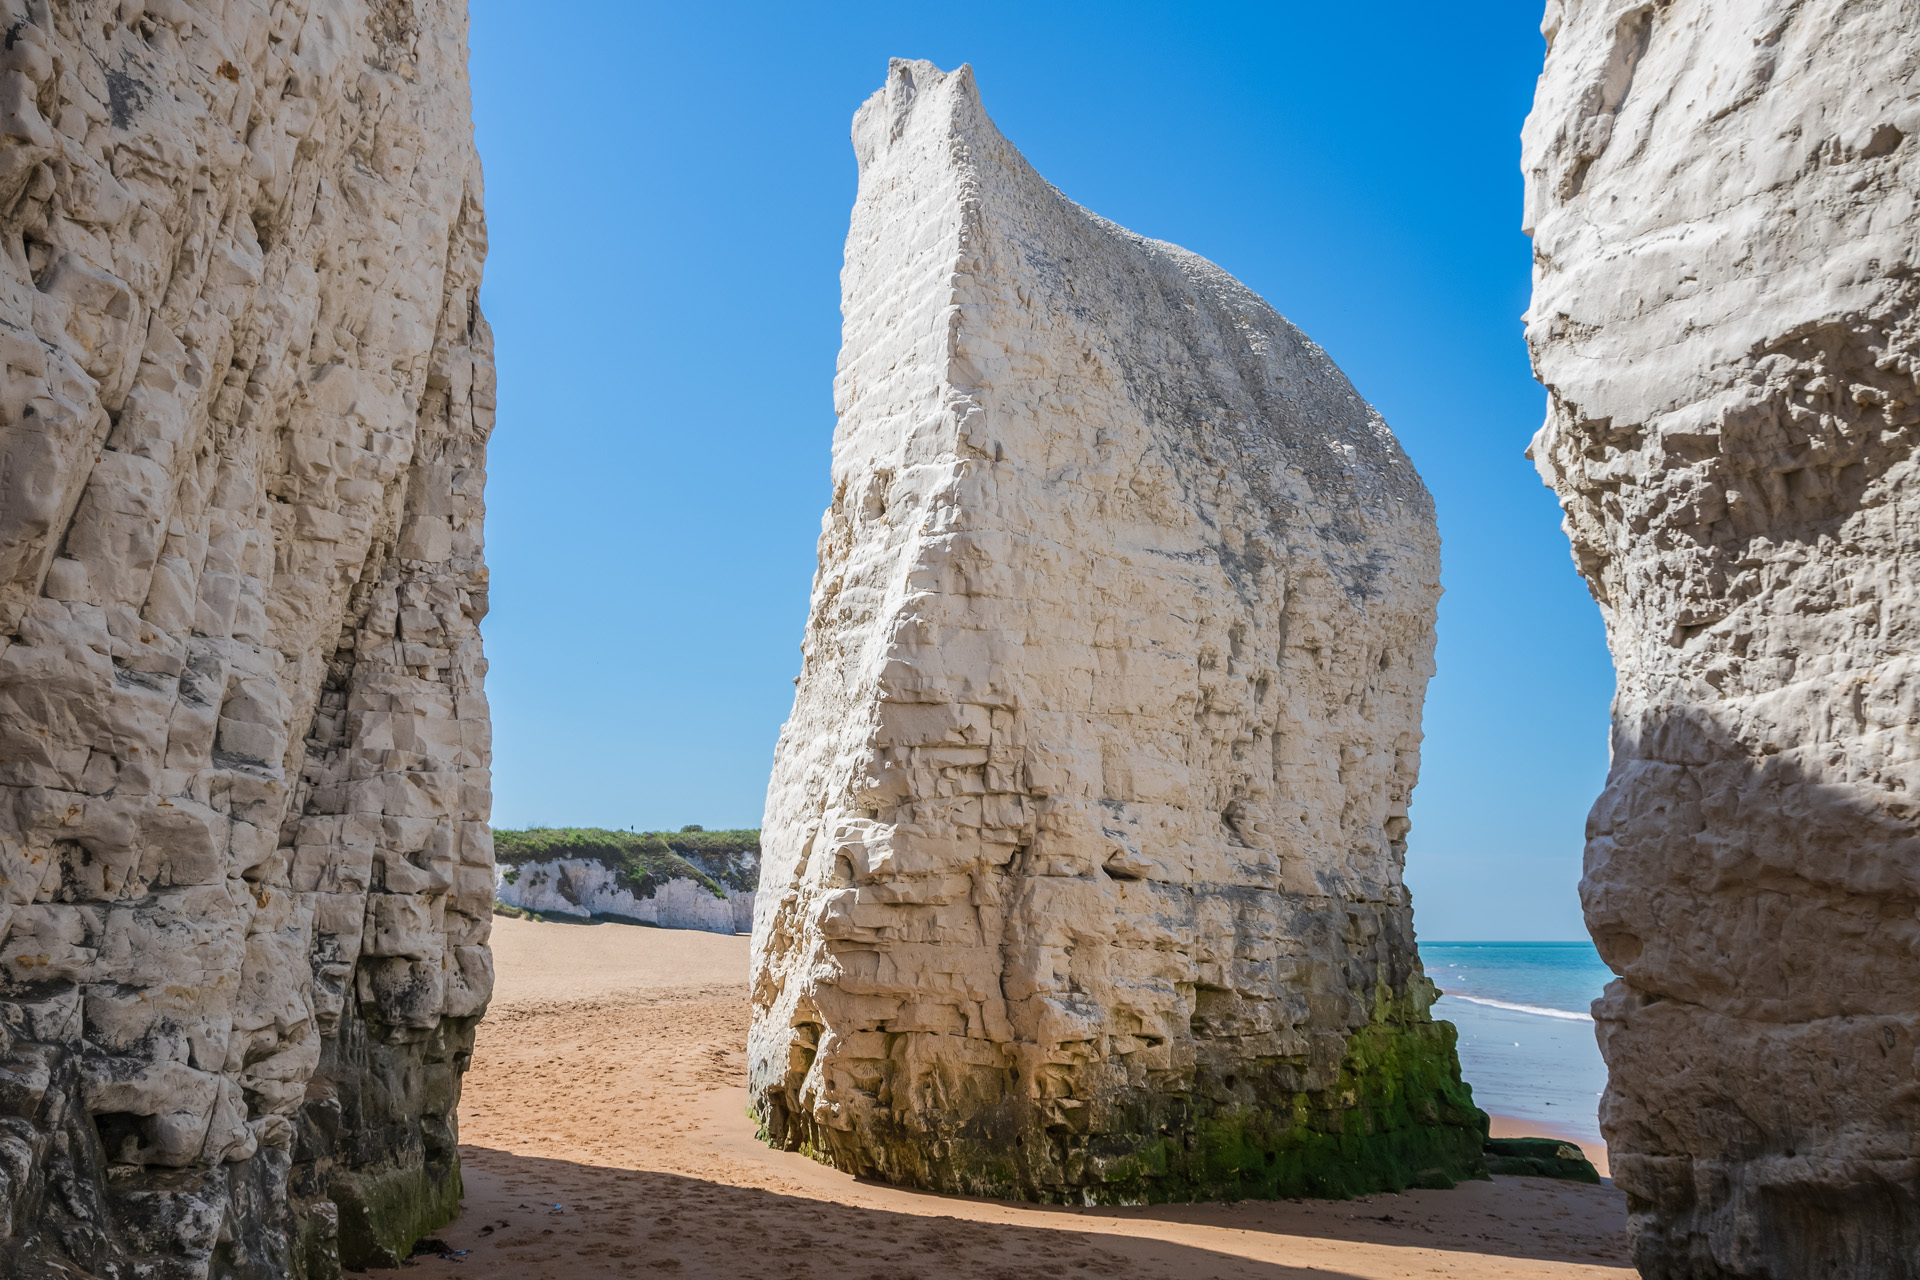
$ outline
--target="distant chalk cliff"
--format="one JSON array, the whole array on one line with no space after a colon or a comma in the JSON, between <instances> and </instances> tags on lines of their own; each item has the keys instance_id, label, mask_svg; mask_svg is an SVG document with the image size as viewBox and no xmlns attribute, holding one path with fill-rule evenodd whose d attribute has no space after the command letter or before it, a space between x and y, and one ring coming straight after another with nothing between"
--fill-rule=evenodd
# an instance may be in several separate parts
<instances>
[{"instance_id":1,"label":"distant chalk cliff","mask_svg":"<svg viewBox=\"0 0 1920 1280\"><path fill-rule=\"evenodd\" d=\"M583 918L610 917L663 927L725 933L750 931L760 855L758 830L654 832L537 828L497 833L496 897L502 906L542 915L562 915Z\"/></svg>"}]
</instances>

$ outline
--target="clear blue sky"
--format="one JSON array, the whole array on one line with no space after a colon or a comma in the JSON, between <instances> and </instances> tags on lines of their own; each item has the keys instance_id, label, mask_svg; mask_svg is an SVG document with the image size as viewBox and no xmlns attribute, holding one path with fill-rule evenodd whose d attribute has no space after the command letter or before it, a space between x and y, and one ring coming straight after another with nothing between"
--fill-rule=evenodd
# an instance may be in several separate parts
<instances>
[{"instance_id":1,"label":"clear blue sky","mask_svg":"<svg viewBox=\"0 0 1920 1280\"><path fill-rule=\"evenodd\" d=\"M548 7L472 0L473 84L493 243L483 301L497 335L501 397L488 488L493 613L485 625L494 716L497 825L757 826L771 750L790 703L827 485L841 249L856 179L847 123L896 55L974 66L989 113L1045 176L1098 214L1214 259L1320 342L1395 428L1439 502L1446 591L1408 863L1422 937L1437 939L1581 938L1576 892L1584 816L1604 777L1610 673L1596 610L1573 572L1553 501L1521 454L1544 409L1522 342L1530 247L1521 232L1517 137L1541 58L1540 1L1205 4L666 4L579 0Z\"/></svg>"}]
</instances>

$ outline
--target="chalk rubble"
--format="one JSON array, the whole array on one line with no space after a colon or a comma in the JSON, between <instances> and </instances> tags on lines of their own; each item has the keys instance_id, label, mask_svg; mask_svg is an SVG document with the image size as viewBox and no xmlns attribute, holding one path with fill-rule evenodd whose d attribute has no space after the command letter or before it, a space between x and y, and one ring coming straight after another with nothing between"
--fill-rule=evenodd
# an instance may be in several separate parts
<instances>
[{"instance_id":1,"label":"chalk rubble","mask_svg":"<svg viewBox=\"0 0 1920 1280\"><path fill-rule=\"evenodd\" d=\"M491 992L488 723L479 632L488 587L481 540L483 464L495 406L490 337L475 305L486 240L466 78L466 6L453 0L124 0L114 3L0 2L0 612L0 1274L25 1277L320 1277L394 1256L458 1206L455 1107L476 1021Z\"/></svg>"},{"instance_id":2,"label":"chalk rubble","mask_svg":"<svg viewBox=\"0 0 1920 1280\"><path fill-rule=\"evenodd\" d=\"M1611 1081L1600 1113L1616 1182L1629 1193L1635 1260L1646 1277L1920 1276L1920 822L1920 681L1916 662L1920 561L1920 354L1914 308L1920 293L1920 10L1904 3L1552 2L1545 23L1550 49L1524 142L1528 216L1537 266L1527 334L1550 407L1531 454L1561 498L1575 559L1601 606L1618 675L1609 781L1589 820L1582 902L1600 953L1619 976L1594 1008Z\"/></svg>"},{"instance_id":3,"label":"chalk rubble","mask_svg":"<svg viewBox=\"0 0 1920 1280\"><path fill-rule=\"evenodd\" d=\"M1401 872L1434 639L1439 547L1430 498L1388 429L1320 349L1238 282L1192 253L1129 233L1073 204L1038 176L984 115L971 73L898 60L852 126L861 178L846 253L832 476L799 684L770 783L753 939L751 1094L768 1139L859 1173L944 1190L1078 1202L1365 1191L1479 1175L1482 1119L1459 1078L1451 1026L1432 1021Z\"/></svg>"}]
</instances>

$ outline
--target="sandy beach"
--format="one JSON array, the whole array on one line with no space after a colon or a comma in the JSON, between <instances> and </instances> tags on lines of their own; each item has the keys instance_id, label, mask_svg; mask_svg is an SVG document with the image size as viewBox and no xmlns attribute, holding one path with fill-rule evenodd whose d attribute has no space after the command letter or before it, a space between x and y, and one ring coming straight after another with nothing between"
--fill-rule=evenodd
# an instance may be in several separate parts
<instances>
[{"instance_id":1,"label":"sandy beach","mask_svg":"<svg viewBox=\"0 0 1920 1280\"><path fill-rule=\"evenodd\" d=\"M1041 1272L1088 1276L1289 1277L1631 1277L1623 1242L1624 1198L1613 1188L1517 1178L1351 1201L1211 1204L1130 1209L1066 1209L945 1197L862 1181L756 1142L746 1113L745 1064L747 938L616 925L558 925L497 918L493 943L500 982L466 1082L460 1121L467 1194L461 1218L435 1236L462 1256L417 1258L425 1273L537 1280L665 1274L678 1276L1025 1277Z\"/></svg>"}]
</instances>

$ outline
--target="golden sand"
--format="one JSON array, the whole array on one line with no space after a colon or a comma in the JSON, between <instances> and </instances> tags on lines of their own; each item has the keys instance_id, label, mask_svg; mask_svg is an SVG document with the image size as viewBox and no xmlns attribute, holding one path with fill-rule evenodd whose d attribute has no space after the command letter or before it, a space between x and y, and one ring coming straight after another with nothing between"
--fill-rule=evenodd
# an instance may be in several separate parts
<instances>
[{"instance_id":1,"label":"golden sand","mask_svg":"<svg viewBox=\"0 0 1920 1280\"><path fill-rule=\"evenodd\" d=\"M1613 1188L1518 1178L1340 1202L1206 1204L1135 1209L1067 1209L947 1197L865 1182L756 1142L746 1112L745 1064L747 938L616 925L564 925L497 919L494 945L500 983L467 1079L460 1120L467 1193L463 1216L436 1236L465 1257L419 1259L418 1273L542 1280L612 1276L823 1277L852 1280L987 1280L1072 1277L1398 1278L1403 1277L1633 1277L1623 1246L1624 1197Z\"/></svg>"}]
</instances>

